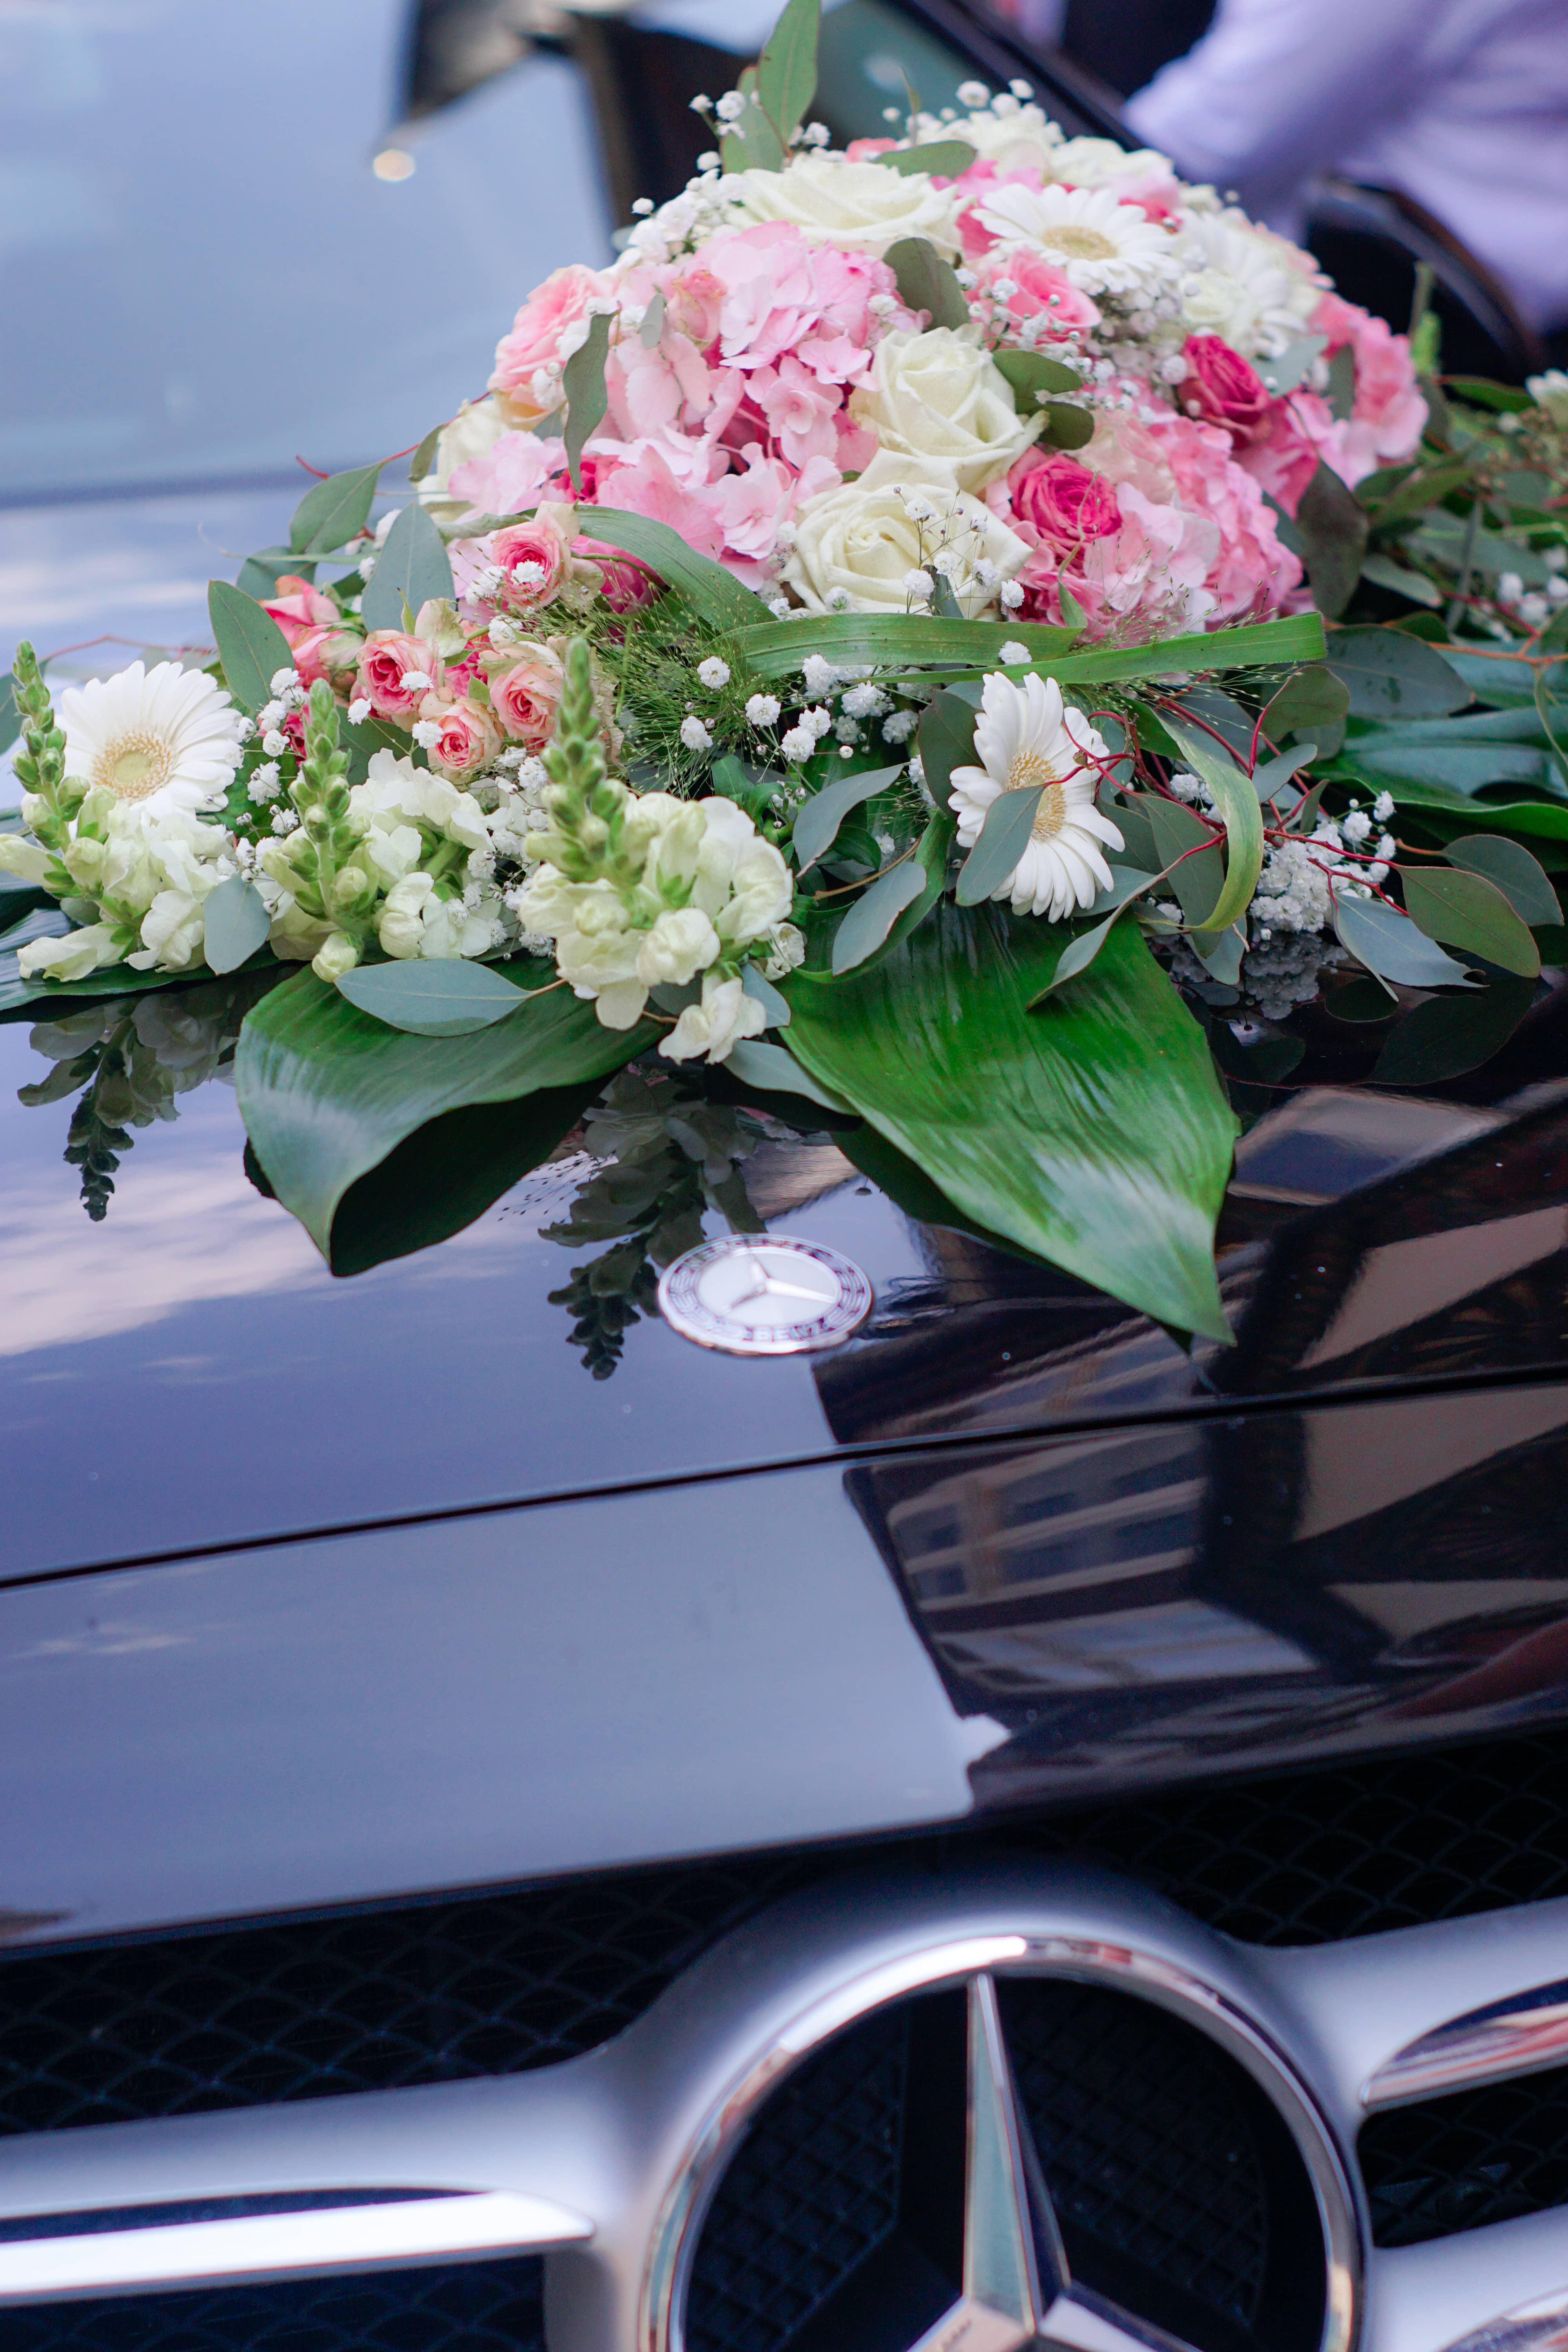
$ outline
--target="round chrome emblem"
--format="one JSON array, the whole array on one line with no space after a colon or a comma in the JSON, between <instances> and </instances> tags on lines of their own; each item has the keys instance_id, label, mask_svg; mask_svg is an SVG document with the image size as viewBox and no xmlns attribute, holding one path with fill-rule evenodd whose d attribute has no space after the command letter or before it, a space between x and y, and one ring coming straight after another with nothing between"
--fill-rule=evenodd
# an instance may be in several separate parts
<instances>
[{"instance_id":1,"label":"round chrome emblem","mask_svg":"<svg viewBox=\"0 0 1568 2352\"><path fill-rule=\"evenodd\" d=\"M742 1355L782 1355L837 1346L859 1326L873 1306L872 1286L859 1268L836 1252L812 1242L766 1234L730 1235L708 1241L677 1259L662 1275L658 1292L659 1309L674 1329L700 1345Z\"/></svg>"}]
</instances>

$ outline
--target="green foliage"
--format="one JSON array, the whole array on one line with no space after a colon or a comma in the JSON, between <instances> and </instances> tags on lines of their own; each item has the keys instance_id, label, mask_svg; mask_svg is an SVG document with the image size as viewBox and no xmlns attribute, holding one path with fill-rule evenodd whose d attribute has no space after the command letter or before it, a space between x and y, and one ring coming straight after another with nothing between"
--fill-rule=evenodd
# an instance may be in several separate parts
<instances>
[{"instance_id":1,"label":"green foliage","mask_svg":"<svg viewBox=\"0 0 1568 2352\"><path fill-rule=\"evenodd\" d=\"M237 874L217 884L204 901L204 956L211 971L222 975L236 971L267 942L271 919L258 892L243 875Z\"/></svg>"},{"instance_id":2,"label":"green foliage","mask_svg":"<svg viewBox=\"0 0 1568 2352\"><path fill-rule=\"evenodd\" d=\"M365 530L382 469L379 463L345 471L315 483L300 503L289 523L289 546L295 554L327 553L342 546Z\"/></svg>"},{"instance_id":3,"label":"green foliage","mask_svg":"<svg viewBox=\"0 0 1568 2352\"><path fill-rule=\"evenodd\" d=\"M1030 1014L1070 936L1065 929L989 907L973 913L943 905L892 952L839 980L800 971L787 986L794 1012L789 1047L818 1080L853 1106L975 1222L1176 1327L1228 1339L1213 1269L1212 1232L1229 1169L1234 1127L1205 1039L1131 924L1113 928L1092 978Z\"/></svg>"},{"instance_id":4,"label":"green foliage","mask_svg":"<svg viewBox=\"0 0 1568 2352\"><path fill-rule=\"evenodd\" d=\"M1425 989L1468 984L1465 970L1423 932L1406 914L1380 899L1357 898L1342 891L1336 895L1334 922L1341 943L1370 971L1385 980L1402 985Z\"/></svg>"},{"instance_id":5,"label":"green foliage","mask_svg":"<svg viewBox=\"0 0 1568 2352\"><path fill-rule=\"evenodd\" d=\"M1354 494L1331 467L1321 462L1300 499L1295 519L1301 553L1318 610L1331 619L1342 613L1355 588L1368 541L1369 518Z\"/></svg>"},{"instance_id":6,"label":"green foliage","mask_svg":"<svg viewBox=\"0 0 1568 2352\"><path fill-rule=\"evenodd\" d=\"M403 628L417 616L421 607L429 598L450 599L455 593L451 564L438 530L425 507L416 499L398 514L383 545L363 593L362 612L365 630Z\"/></svg>"},{"instance_id":7,"label":"green foliage","mask_svg":"<svg viewBox=\"0 0 1568 2352\"><path fill-rule=\"evenodd\" d=\"M804 803L794 825L793 845L801 876L830 849L847 814L901 775L905 762L900 763L856 772L813 793Z\"/></svg>"},{"instance_id":8,"label":"green foliage","mask_svg":"<svg viewBox=\"0 0 1568 2352\"><path fill-rule=\"evenodd\" d=\"M56 856L68 842L70 826L88 789L83 780L67 778L64 731L59 726L31 643L24 641L17 646L12 681L14 702L24 746L13 760L13 771L25 793L36 795L42 805L31 822L35 838ZM54 867L45 884L57 898L69 895L71 885L63 866Z\"/></svg>"},{"instance_id":9,"label":"green foliage","mask_svg":"<svg viewBox=\"0 0 1568 2352\"><path fill-rule=\"evenodd\" d=\"M579 495L582 488L580 460L585 443L603 420L607 407L605 375L612 320L610 314L600 311L591 317L586 339L566 362L563 373L563 390L567 411L563 439L569 476Z\"/></svg>"},{"instance_id":10,"label":"green foliage","mask_svg":"<svg viewBox=\"0 0 1568 2352\"><path fill-rule=\"evenodd\" d=\"M757 62L755 89L757 102L785 149L791 144L811 105L817 84L817 51L821 14L820 0L788 0Z\"/></svg>"},{"instance_id":11,"label":"green foliage","mask_svg":"<svg viewBox=\"0 0 1568 2352\"><path fill-rule=\"evenodd\" d=\"M253 598L226 582L215 580L208 584L208 609L214 637L227 689L241 708L253 714L271 698L271 678L279 669L293 667L292 651L278 623Z\"/></svg>"},{"instance_id":12,"label":"green foliage","mask_svg":"<svg viewBox=\"0 0 1568 2352\"><path fill-rule=\"evenodd\" d=\"M1473 699L1470 690L1445 657L1421 640L1398 630L1359 626L1333 631L1328 648L1328 667L1348 690L1351 717L1377 719L1452 713Z\"/></svg>"},{"instance_id":13,"label":"green foliage","mask_svg":"<svg viewBox=\"0 0 1568 2352\"><path fill-rule=\"evenodd\" d=\"M667 525L610 507L595 506L583 521L592 538L622 550L675 589L699 619L710 627L744 629L769 617L766 604L718 563L695 552Z\"/></svg>"},{"instance_id":14,"label":"green foliage","mask_svg":"<svg viewBox=\"0 0 1568 2352\"><path fill-rule=\"evenodd\" d=\"M1541 955L1529 929L1500 889L1480 873L1407 865L1400 867L1407 914L1424 933L1521 976L1533 979L1541 970Z\"/></svg>"},{"instance_id":15,"label":"green foliage","mask_svg":"<svg viewBox=\"0 0 1568 2352\"><path fill-rule=\"evenodd\" d=\"M647 1021L627 1032L611 1032L597 1022L593 1006L561 988L533 998L495 1026L460 1037L427 1038L399 1034L369 1016L307 970L280 984L247 1020L236 1058L237 1097L255 1154L278 1196L328 1255L334 1216L349 1188L434 1118L468 1104L506 1101L602 1077L657 1041L658 1028Z\"/></svg>"},{"instance_id":16,"label":"green foliage","mask_svg":"<svg viewBox=\"0 0 1568 2352\"><path fill-rule=\"evenodd\" d=\"M931 142L915 148L894 150L881 154L873 160L902 175L927 173L956 179L974 163L976 152L968 142L957 139Z\"/></svg>"},{"instance_id":17,"label":"green foliage","mask_svg":"<svg viewBox=\"0 0 1568 2352\"><path fill-rule=\"evenodd\" d=\"M1225 885L1202 927L1214 931L1225 931L1244 914L1256 888L1263 855L1262 811L1258 793L1247 773L1207 736L1166 710L1163 720L1186 765L1209 787L1226 831L1227 860Z\"/></svg>"},{"instance_id":18,"label":"green foliage","mask_svg":"<svg viewBox=\"0 0 1568 2352\"><path fill-rule=\"evenodd\" d=\"M910 310L928 313L930 327L957 329L969 324L968 302L952 269L927 238L909 237L893 242L883 257L893 272L900 300Z\"/></svg>"},{"instance_id":19,"label":"green foliage","mask_svg":"<svg viewBox=\"0 0 1568 2352\"><path fill-rule=\"evenodd\" d=\"M1484 877L1496 886L1522 921L1533 927L1562 924L1563 911L1546 872L1524 846L1501 836L1477 834L1449 845L1446 853L1450 864Z\"/></svg>"},{"instance_id":20,"label":"green foliage","mask_svg":"<svg viewBox=\"0 0 1568 2352\"><path fill-rule=\"evenodd\" d=\"M527 995L542 992L523 990L488 965L459 958L412 959L355 966L337 978L335 985L349 1002L391 1028L410 1034L433 1037L467 1035L489 1027L515 1012Z\"/></svg>"}]
</instances>

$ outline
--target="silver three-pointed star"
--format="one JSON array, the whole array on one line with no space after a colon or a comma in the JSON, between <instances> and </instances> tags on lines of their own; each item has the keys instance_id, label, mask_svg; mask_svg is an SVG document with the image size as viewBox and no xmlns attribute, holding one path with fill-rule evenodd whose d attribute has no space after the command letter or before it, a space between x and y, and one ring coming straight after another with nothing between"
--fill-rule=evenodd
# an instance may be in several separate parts
<instances>
[{"instance_id":1,"label":"silver three-pointed star","mask_svg":"<svg viewBox=\"0 0 1568 2352\"><path fill-rule=\"evenodd\" d=\"M1024 2352L1024 2347L1060 2347L1062 2352L1190 2352L1180 2341L1072 2281L1049 2198L1013 2082L992 1978L982 1974L968 1986L967 2140L962 2294L910 2352Z\"/></svg>"},{"instance_id":2,"label":"silver three-pointed star","mask_svg":"<svg viewBox=\"0 0 1568 2352\"><path fill-rule=\"evenodd\" d=\"M771 1296L790 1297L806 1301L821 1308L834 1305L837 1296L837 1288L826 1291L794 1284L771 1272L753 1251L747 1251L747 1261L755 1278L754 1287L736 1296L730 1303L731 1312L757 1298Z\"/></svg>"}]
</instances>

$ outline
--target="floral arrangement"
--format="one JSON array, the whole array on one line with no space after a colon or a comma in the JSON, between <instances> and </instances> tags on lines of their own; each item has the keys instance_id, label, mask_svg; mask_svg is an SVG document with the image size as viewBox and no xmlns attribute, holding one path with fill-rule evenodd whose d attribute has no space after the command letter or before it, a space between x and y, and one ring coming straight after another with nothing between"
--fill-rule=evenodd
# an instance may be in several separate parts
<instances>
[{"instance_id":1,"label":"floral arrangement","mask_svg":"<svg viewBox=\"0 0 1568 2352\"><path fill-rule=\"evenodd\" d=\"M1237 1122L1293 1066L1279 1024L1326 983L1381 991L1389 1083L1433 1075L1458 1003L1468 1051L1522 1015L1560 912L1543 860L1568 834L1568 782L1552 701L1567 593L1568 384L1439 386L1431 319L1407 339L1340 299L1310 258L1151 152L1061 134L1019 83L836 152L812 122L817 0L792 0L759 64L710 109L720 146L679 197L637 218L610 267L559 268L519 310L485 393L429 435L412 463L413 495L372 523L379 467L318 481L279 547L211 590L216 657L204 671L141 663L58 698L24 646L14 684L23 806L0 830L14 964L0 1006L260 974L234 1055L256 1160L325 1249L344 1192L407 1136L455 1107L599 1083L642 1053L721 1070L732 1093L865 1129L885 1183L1082 1275L1176 1328L1224 1336L1212 1242ZM1506 811L1477 796L1519 778Z\"/></svg>"}]
</instances>

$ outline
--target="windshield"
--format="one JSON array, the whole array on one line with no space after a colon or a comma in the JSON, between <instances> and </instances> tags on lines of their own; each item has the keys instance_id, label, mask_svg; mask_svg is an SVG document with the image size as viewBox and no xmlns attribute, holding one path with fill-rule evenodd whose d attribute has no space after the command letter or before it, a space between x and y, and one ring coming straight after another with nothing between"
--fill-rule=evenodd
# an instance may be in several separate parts
<instances>
[{"instance_id":1,"label":"windshield","mask_svg":"<svg viewBox=\"0 0 1568 2352\"><path fill-rule=\"evenodd\" d=\"M540 51L426 119L401 123L408 8L398 0L266 0L266 5L213 6L210 0L0 0L0 497L12 499L156 482L295 472L296 454L324 468L405 448L487 380L498 335L521 295L564 258L607 259L610 235L586 91L573 64Z\"/></svg>"}]
</instances>

